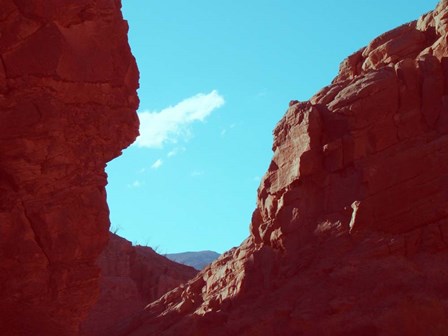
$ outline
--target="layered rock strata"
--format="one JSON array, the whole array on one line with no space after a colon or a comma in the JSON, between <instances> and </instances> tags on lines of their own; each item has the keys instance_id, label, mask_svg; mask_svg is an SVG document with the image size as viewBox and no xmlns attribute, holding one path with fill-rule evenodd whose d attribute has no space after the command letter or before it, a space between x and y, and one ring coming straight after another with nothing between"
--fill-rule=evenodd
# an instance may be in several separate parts
<instances>
[{"instance_id":1,"label":"layered rock strata","mask_svg":"<svg viewBox=\"0 0 448 336\"><path fill-rule=\"evenodd\" d=\"M140 336L147 335L377 335L446 335L448 328L448 287L447 283L448 245L448 8L448 1L441 1L435 10L414 21L382 35L344 61L335 80L306 102L293 102L274 131L273 160L259 187L257 206L252 219L250 237L239 247L229 251L184 286L178 287L150 305L136 317L116 327L116 335Z\"/></svg>"},{"instance_id":2,"label":"layered rock strata","mask_svg":"<svg viewBox=\"0 0 448 336\"><path fill-rule=\"evenodd\" d=\"M199 272L193 268L174 262L158 254L151 247L141 246L133 246L129 241L114 234L110 234L110 238L105 250L101 254L97 263L101 270L100 285L100 297L81 326L81 336L94 336L104 333L108 333L117 321L127 318L142 310L147 304L154 301L173 288L193 278Z\"/></svg>"},{"instance_id":3,"label":"layered rock strata","mask_svg":"<svg viewBox=\"0 0 448 336\"><path fill-rule=\"evenodd\" d=\"M38 0L2 0L0 14L0 334L9 336L22 335L78 335L78 326L97 297L99 272L95 261L107 243L109 223L105 189L106 182L105 165L134 140L138 133L137 105L138 71L127 41L128 27L121 14L119 0L78 0L74 1Z\"/></svg>"}]
</instances>

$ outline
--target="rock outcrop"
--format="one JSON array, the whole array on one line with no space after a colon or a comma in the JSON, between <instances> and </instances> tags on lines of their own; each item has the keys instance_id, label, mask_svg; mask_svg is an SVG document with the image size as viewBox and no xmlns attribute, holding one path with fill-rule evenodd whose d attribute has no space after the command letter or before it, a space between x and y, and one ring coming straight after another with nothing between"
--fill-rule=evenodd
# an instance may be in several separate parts
<instances>
[{"instance_id":1,"label":"rock outcrop","mask_svg":"<svg viewBox=\"0 0 448 336\"><path fill-rule=\"evenodd\" d=\"M78 0L74 1L38 0L2 0L0 14L0 334L9 336L78 335L78 326L97 297L99 272L95 261L107 243L109 223L105 189L106 182L105 163L117 156L136 138L138 131L137 105L138 70L127 41L128 26L122 17L120 0Z\"/></svg>"},{"instance_id":2,"label":"rock outcrop","mask_svg":"<svg viewBox=\"0 0 448 336\"><path fill-rule=\"evenodd\" d=\"M199 272L191 267L176 263L158 254L148 246L134 246L127 240L111 233L107 247L100 256L97 263L101 270L100 285L100 295L98 301L89 314L87 318L81 325L81 335L86 336L95 336L109 331L117 321L128 318L141 310L149 303L154 301L173 288L193 278Z\"/></svg>"},{"instance_id":3,"label":"rock outcrop","mask_svg":"<svg viewBox=\"0 0 448 336\"><path fill-rule=\"evenodd\" d=\"M448 287L447 283L448 243L448 1L441 1L435 10L410 23L382 35L344 61L335 80L306 102L292 101L288 110L274 131L273 160L259 187L257 206L252 219L250 237L239 247L229 251L184 286L178 287L147 307L139 315L116 328L116 335L139 336L148 335L177 336L226 335L448 335Z\"/></svg>"}]
</instances>

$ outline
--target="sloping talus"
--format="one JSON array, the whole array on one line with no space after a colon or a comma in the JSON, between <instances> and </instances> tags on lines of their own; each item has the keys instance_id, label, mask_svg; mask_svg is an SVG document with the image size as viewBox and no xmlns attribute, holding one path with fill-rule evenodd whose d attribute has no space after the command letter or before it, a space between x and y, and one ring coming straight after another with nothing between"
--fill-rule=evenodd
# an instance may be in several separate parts
<instances>
[{"instance_id":1,"label":"sloping talus","mask_svg":"<svg viewBox=\"0 0 448 336\"><path fill-rule=\"evenodd\" d=\"M198 272L194 268L174 262L158 254L150 247L138 245L134 246L127 240L114 234L110 233L110 239L105 249L101 254L97 262L101 270L100 281L100 292L99 299L90 311L87 317L81 324L81 336L97 336L103 332L107 334L117 321L131 316L143 309L147 304L154 301L173 288L193 278Z\"/></svg>"}]
</instances>

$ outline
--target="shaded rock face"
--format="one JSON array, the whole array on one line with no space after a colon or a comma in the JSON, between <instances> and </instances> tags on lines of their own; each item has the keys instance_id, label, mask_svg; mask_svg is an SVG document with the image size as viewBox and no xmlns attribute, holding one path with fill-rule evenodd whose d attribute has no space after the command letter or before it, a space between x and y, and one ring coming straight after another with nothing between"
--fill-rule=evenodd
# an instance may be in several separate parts
<instances>
[{"instance_id":1,"label":"shaded rock face","mask_svg":"<svg viewBox=\"0 0 448 336\"><path fill-rule=\"evenodd\" d=\"M177 288L150 305L137 317L117 327L116 335L421 335L446 335L448 328L448 286L446 282L448 255L448 53L447 45L448 15L447 1L442 1L435 10L410 23L382 35L343 62L339 74L330 85L305 102L292 101L288 110L274 131L273 159L258 191L257 207L253 214L250 237L239 247L229 251L201 272L185 286Z\"/></svg>"},{"instance_id":2,"label":"shaded rock face","mask_svg":"<svg viewBox=\"0 0 448 336\"><path fill-rule=\"evenodd\" d=\"M106 177L104 170L106 162L119 155L135 138L138 132L137 105L138 71L127 41L127 24L122 18L119 0L92 1L88 0L65 1L45 0L2 0L0 15L0 335L77 335L79 323L96 299L99 273L95 261L105 246L108 238L109 216L105 193Z\"/></svg>"},{"instance_id":3,"label":"shaded rock face","mask_svg":"<svg viewBox=\"0 0 448 336\"><path fill-rule=\"evenodd\" d=\"M149 303L154 301L173 288L192 279L197 273L197 269L176 263L158 254L149 247L141 246L134 246L127 240L111 233L108 244L100 256L97 263L101 269L100 286L100 295L98 301L89 314L87 318L81 325L81 334L85 336L93 336L103 333L107 334L116 322L127 318L140 311Z\"/></svg>"}]
</instances>

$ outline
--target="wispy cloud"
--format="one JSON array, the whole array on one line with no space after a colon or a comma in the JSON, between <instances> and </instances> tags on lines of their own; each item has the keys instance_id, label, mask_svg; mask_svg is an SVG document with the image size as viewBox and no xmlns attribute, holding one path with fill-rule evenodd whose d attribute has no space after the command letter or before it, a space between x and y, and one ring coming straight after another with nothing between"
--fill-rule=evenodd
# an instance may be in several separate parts
<instances>
[{"instance_id":1,"label":"wispy cloud","mask_svg":"<svg viewBox=\"0 0 448 336\"><path fill-rule=\"evenodd\" d=\"M186 148L184 147L178 147L173 149L167 153L167 157L170 158L175 156L178 155L178 154L186 151Z\"/></svg>"},{"instance_id":2,"label":"wispy cloud","mask_svg":"<svg viewBox=\"0 0 448 336\"><path fill-rule=\"evenodd\" d=\"M151 112L149 111L139 112L140 126L140 135L136 141L136 145L140 147L153 148L161 148L166 143L176 143L181 139L185 140L189 138L191 134L190 125L195 122L199 121L203 121L216 109L222 106L225 102L224 98L215 90L207 94L200 93L192 97L186 99L173 106L168 107L160 111Z\"/></svg>"},{"instance_id":3,"label":"wispy cloud","mask_svg":"<svg viewBox=\"0 0 448 336\"><path fill-rule=\"evenodd\" d=\"M221 132L220 133L220 134L223 138L228 132L230 130L236 127L236 125L237 124L233 123L226 128L222 128Z\"/></svg>"},{"instance_id":4,"label":"wispy cloud","mask_svg":"<svg viewBox=\"0 0 448 336\"><path fill-rule=\"evenodd\" d=\"M131 188L138 188L142 186L144 184L141 182L142 181L136 180L130 184L128 184L128 187Z\"/></svg>"},{"instance_id":5,"label":"wispy cloud","mask_svg":"<svg viewBox=\"0 0 448 336\"><path fill-rule=\"evenodd\" d=\"M196 171L192 171L190 175L192 177L199 177L204 175L205 173L204 171L194 170Z\"/></svg>"},{"instance_id":6,"label":"wispy cloud","mask_svg":"<svg viewBox=\"0 0 448 336\"><path fill-rule=\"evenodd\" d=\"M158 169L162 166L163 162L163 160L159 159L155 161L151 166L152 169Z\"/></svg>"}]
</instances>

